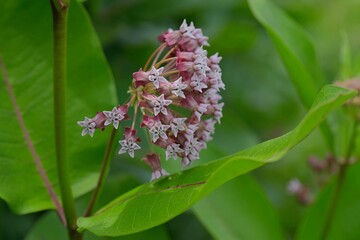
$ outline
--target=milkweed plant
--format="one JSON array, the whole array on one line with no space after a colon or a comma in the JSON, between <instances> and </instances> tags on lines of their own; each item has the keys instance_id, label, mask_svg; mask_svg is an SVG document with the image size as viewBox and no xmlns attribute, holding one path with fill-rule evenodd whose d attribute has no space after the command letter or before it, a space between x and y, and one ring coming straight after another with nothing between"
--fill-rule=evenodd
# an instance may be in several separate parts
<instances>
[{"instance_id":1,"label":"milkweed plant","mask_svg":"<svg viewBox=\"0 0 360 240\"><path fill-rule=\"evenodd\" d=\"M281 58L259 59L269 74L282 61L295 90L276 96L281 99L289 93L296 93L303 111L303 119L289 132L243 150L239 139L248 137L237 131L246 125L236 120L245 117L251 121L268 121L273 118L260 119L263 115L257 112L256 104L270 105L267 112L271 116L275 111L267 101L275 92L260 81L255 85L267 92L263 95L252 86L248 93L252 100L241 104L239 89L248 79L231 82L251 75L238 76L237 53L228 50L249 40L246 32L230 13L231 28L222 29L224 22L219 21L216 26L221 34L214 49L210 48L211 41L188 15L184 21L182 16L176 24L179 28L157 32L157 48L127 74L125 91L119 90L126 101L116 104L112 74L94 30L81 1L59 0L25 2L20 0L11 0L0 5L0 196L15 213L24 214L55 209L60 221L55 221L56 215L50 212L34 215L37 220L25 239L63 239L80 240L89 237L84 231L97 235L114 237L132 234L131 239L167 239L185 231L189 239L240 239L360 239L360 210L359 163L360 75L358 58L352 56L352 51L345 33L339 64L339 74L330 80L317 59L314 45L303 29L284 12L269 0L247 0L249 9L255 18L268 33ZM251 176L238 177L282 158L315 130L319 128L318 135L310 136L311 147L295 149L290 158L301 158L306 174L287 166L285 170L279 166L263 168ZM135 180L124 168L120 174L111 162L114 156L139 164L152 170ZM0 238L17 239L16 234L3 237L2 233L13 220L5 221L0 219L5 227L0 230ZM280 112L285 120L275 124L282 130L287 130L288 113ZM173 218L185 211L186 219L172 222ZM204 235L184 230L187 224ZM222 122L229 130L227 134L217 127ZM255 56L263 51L263 46L256 45ZM239 114L234 105L244 106L244 112ZM176 173L169 167L174 163L179 165ZM118 10L111 3L107 13ZM341 10L333 7L326 10L336 9L336 16L341 16ZM230 147L237 152L225 155ZM223 120L224 98L227 103ZM263 73L249 79L262 78ZM215 127L222 136L215 136ZM26 228L16 223L16 229ZM53 14L42 14L46 9ZM266 185L267 195L261 185ZM241 68L242 73L251 69ZM222 17L226 11L218 11Z\"/></svg>"}]
</instances>

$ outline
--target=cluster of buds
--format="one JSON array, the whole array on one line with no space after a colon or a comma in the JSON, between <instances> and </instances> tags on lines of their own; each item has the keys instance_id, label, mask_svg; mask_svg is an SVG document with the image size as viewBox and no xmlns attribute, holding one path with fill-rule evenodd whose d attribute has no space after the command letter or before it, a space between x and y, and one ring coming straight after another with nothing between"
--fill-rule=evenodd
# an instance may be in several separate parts
<instances>
[{"instance_id":1,"label":"cluster of buds","mask_svg":"<svg viewBox=\"0 0 360 240\"><path fill-rule=\"evenodd\" d=\"M112 111L99 112L93 119L88 118L78 123L83 129L82 135L88 134L93 137L95 129L102 129L111 124L117 129L120 121L129 119L127 112L129 107L134 107L134 114L132 126L125 128L124 139L119 141L121 146L119 154L127 152L130 156L134 158L134 151L140 149L139 143L140 139L136 136L135 123L139 109L143 117L140 126L145 128L149 137L150 144L155 144L166 151L166 160L180 158L183 166L187 166L193 161L199 158L199 152L206 147L206 142L212 139L216 123L220 123L223 105L220 101L222 97L219 94L220 89L224 89L219 63L221 59L217 53L208 57L207 51L203 47L208 46L207 37L203 35L201 29L195 28L192 22L188 25L185 20L177 31L170 29L158 37L162 45L151 55L143 69L133 73L133 81L129 91L131 95L130 100L122 106L114 107ZM150 152L143 160L153 169L152 180L168 174L162 167L159 155Z\"/></svg>"},{"instance_id":2,"label":"cluster of buds","mask_svg":"<svg viewBox=\"0 0 360 240\"><path fill-rule=\"evenodd\" d=\"M325 158L324 160L317 158L319 157L314 156L310 156L308 159L308 164L310 167L314 172L319 174L324 173L334 173L338 171L339 165L338 161L337 160L332 154L328 154Z\"/></svg>"}]
</instances>

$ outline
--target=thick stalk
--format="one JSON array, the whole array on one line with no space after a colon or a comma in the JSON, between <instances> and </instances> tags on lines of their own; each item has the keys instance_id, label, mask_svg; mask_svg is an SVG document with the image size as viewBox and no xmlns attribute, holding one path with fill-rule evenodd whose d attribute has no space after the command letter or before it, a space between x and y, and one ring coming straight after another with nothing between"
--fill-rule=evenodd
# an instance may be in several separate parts
<instances>
[{"instance_id":1,"label":"thick stalk","mask_svg":"<svg viewBox=\"0 0 360 240\"><path fill-rule=\"evenodd\" d=\"M57 168L60 189L62 201L67 222L68 233L70 239L82 239L82 237L76 230L76 222L77 218L76 213L75 204L71 188L71 183L69 175L67 157L66 134L66 98L67 76L67 20L69 4L69 0L50 0L53 17L53 75L54 109L55 141Z\"/></svg>"},{"instance_id":2,"label":"thick stalk","mask_svg":"<svg viewBox=\"0 0 360 240\"><path fill-rule=\"evenodd\" d=\"M116 133L116 129L114 128L113 127L106 149L104 156L104 158L102 163L101 170L97 184L97 185L92 195L84 214L84 217L90 216L92 212L94 206L97 200L106 178L110 164L110 157L114 140Z\"/></svg>"}]
</instances>

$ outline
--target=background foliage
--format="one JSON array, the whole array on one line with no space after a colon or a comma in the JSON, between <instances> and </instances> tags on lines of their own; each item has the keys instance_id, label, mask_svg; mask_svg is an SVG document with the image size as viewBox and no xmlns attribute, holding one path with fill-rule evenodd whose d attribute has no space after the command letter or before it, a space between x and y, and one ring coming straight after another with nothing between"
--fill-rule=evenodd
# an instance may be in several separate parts
<instances>
[{"instance_id":1,"label":"background foliage","mask_svg":"<svg viewBox=\"0 0 360 240\"><path fill-rule=\"evenodd\" d=\"M276 49L269 35L254 17L245 1L226 0L222 2L193 0L175 1L141 1L90 0L85 3L115 78L116 92L121 103L128 97L125 93L131 80L131 74L144 64L148 56L157 46L156 37L168 27L177 28L184 18L194 21L196 26L203 28L204 33L210 37L211 52L218 51L222 57L223 78L228 90L223 92L225 101L224 118L207 150L196 164L200 164L232 153L287 132L293 128L305 114L305 110ZM193 209L158 227L128 238L138 239L145 235L147 239L207 239L226 235L228 240L237 237L237 225L245 221L248 228L256 232L263 227L248 219L253 214L259 214L255 202L266 204L267 208L284 237L297 235L300 239L309 239L306 233L313 232L322 227L314 223L323 222L317 218L324 216L322 206L326 205L332 181L322 192L318 187L315 176L306 163L310 154L323 157L328 153L320 132L316 131L280 162L268 165L228 183L197 204ZM337 80L356 76L360 71L360 46L356 45L360 35L358 14L359 2L355 0L334 1L330 4L320 1L273 1L303 27L313 43L325 76L323 82L330 83ZM39 68L48 69L35 59L31 63L23 60L34 54L29 43L25 42L21 49L8 49L7 40L15 41L18 33L11 32L6 21L15 21L29 38L41 39L44 49L49 43L49 38L42 29L49 28L50 7L38 0L39 7L18 6L16 16L1 14L0 43L0 53L9 63L9 75L18 68L23 70L19 74L46 82L46 76L26 74L36 61ZM30 239L40 239L41 229L54 228L52 239L63 239L61 226L57 226L53 214L42 213L20 216L12 214L6 204L1 202L0 236L5 239L23 239L26 235ZM149 171L141 161L115 156L108 183L98 207L141 183L148 181ZM108 93L98 93L95 88L83 87L90 82L108 84L101 80L104 73L93 74L95 68L88 64L85 70L75 65L70 72L77 73L68 77L78 80L77 104L84 102L91 104L80 104L71 122L76 122L78 118L104 108L114 100ZM359 234L351 221L354 213L360 211L356 200L360 194L356 192L359 169L358 164L351 171L345 185L344 196L340 203L342 207L337 213L335 219L346 219L343 230L351 236ZM82 16L71 22L69 40L79 52L69 57L88 59L92 53L87 40L81 38L89 27L88 19ZM295 176L310 186L314 194L320 193L314 205L307 209L296 202L286 191L287 182ZM245 210L241 208L222 209L218 205L231 206L231 204L245 206L252 211L247 215L234 214ZM103 149L100 143L93 143L96 148L87 156L101 156ZM173 172L180 170L177 162L169 161L165 167ZM10 61L6 54L12 51L19 54L16 61ZM0 9L13 8L12 1L7 1ZM87 195L78 200L79 209L83 207ZM338 239L344 232L330 232L334 239ZM25 21L32 22L40 28L24 26ZM211 221L219 218L227 226L222 226ZM240 188L245 198L232 193ZM18 96L30 98L20 88ZM18 231L12 231L11 225L18 225ZM36 82L23 78L33 87ZM38 15L38 19L32 19L31 14ZM41 81L36 89L41 92ZM51 57L43 50L46 59ZM76 137L78 129L75 125L74 130ZM91 169L95 173L96 162ZM84 179L79 176L87 185L89 180ZM27 90L36 96L36 91ZM81 139L82 144L91 144ZM87 99L81 94L85 90ZM82 14L78 8L76 15ZM37 112L44 110L39 106ZM296 234L299 224L301 229ZM27 11L36 8L35 12ZM79 190L86 191L83 186Z\"/></svg>"}]
</instances>

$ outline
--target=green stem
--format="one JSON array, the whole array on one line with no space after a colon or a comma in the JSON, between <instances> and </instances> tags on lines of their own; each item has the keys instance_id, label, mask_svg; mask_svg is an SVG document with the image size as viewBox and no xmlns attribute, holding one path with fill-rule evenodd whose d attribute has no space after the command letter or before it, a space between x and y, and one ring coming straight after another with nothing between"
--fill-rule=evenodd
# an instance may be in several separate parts
<instances>
[{"instance_id":1,"label":"green stem","mask_svg":"<svg viewBox=\"0 0 360 240\"><path fill-rule=\"evenodd\" d=\"M55 142L57 166L58 177L61 194L62 202L64 209L65 215L68 225L67 224L69 239L82 239L82 236L76 230L76 222L77 218L74 199L71 188L71 183L68 168L66 140L66 97L67 75L67 24L69 4L69 0L50 0L53 17L53 71L54 105Z\"/></svg>"},{"instance_id":2,"label":"green stem","mask_svg":"<svg viewBox=\"0 0 360 240\"><path fill-rule=\"evenodd\" d=\"M148 65L149 67L150 62L155 56L158 52L166 46L166 43L164 43L160 45L151 55L148 59L143 69L143 71L147 71Z\"/></svg>"},{"instance_id":3,"label":"green stem","mask_svg":"<svg viewBox=\"0 0 360 240\"><path fill-rule=\"evenodd\" d=\"M172 71L164 72L164 73L160 75L165 77L168 76L169 76L173 74L178 74L179 72L179 70L174 70Z\"/></svg>"},{"instance_id":4,"label":"green stem","mask_svg":"<svg viewBox=\"0 0 360 240\"><path fill-rule=\"evenodd\" d=\"M94 206L97 200L106 178L110 164L110 155L112 151L112 148L114 140L116 134L116 130L117 129L113 128L107 145L102 164L100 175L98 180L97 185L92 195L84 214L84 217L90 216L92 212Z\"/></svg>"},{"instance_id":5,"label":"green stem","mask_svg":"<svg viewBox=\"0 0 360 240\"><path fill-rule=\"evenodd\" d=\"M341 163L339 173L337 180L333 197L330 204L329 211L328 211L324 227L322 230L321 237L320 239L324 239L323 240L327 239L327 235L328 235L331 228L331 226L340 197L346 174L350 161L351 155L355 146L356 135L357 129L358 124L356 118L353 123L351 136L348 149L345 157L345 161Z\"/></svg>"},{"instance_id":6,"label":"green stem","mask_svg":"<svg viewBox=\"0 0 360 240\"><path fill-rule=\"evenodd\" d=\"M158 52L157 53L154 59L153 60L151 67L152 65L153 67L158 60L160 56L163 52L166 47L167 46L163 44L160 46L162 46Z\"/></svg>"}]
</instances>

